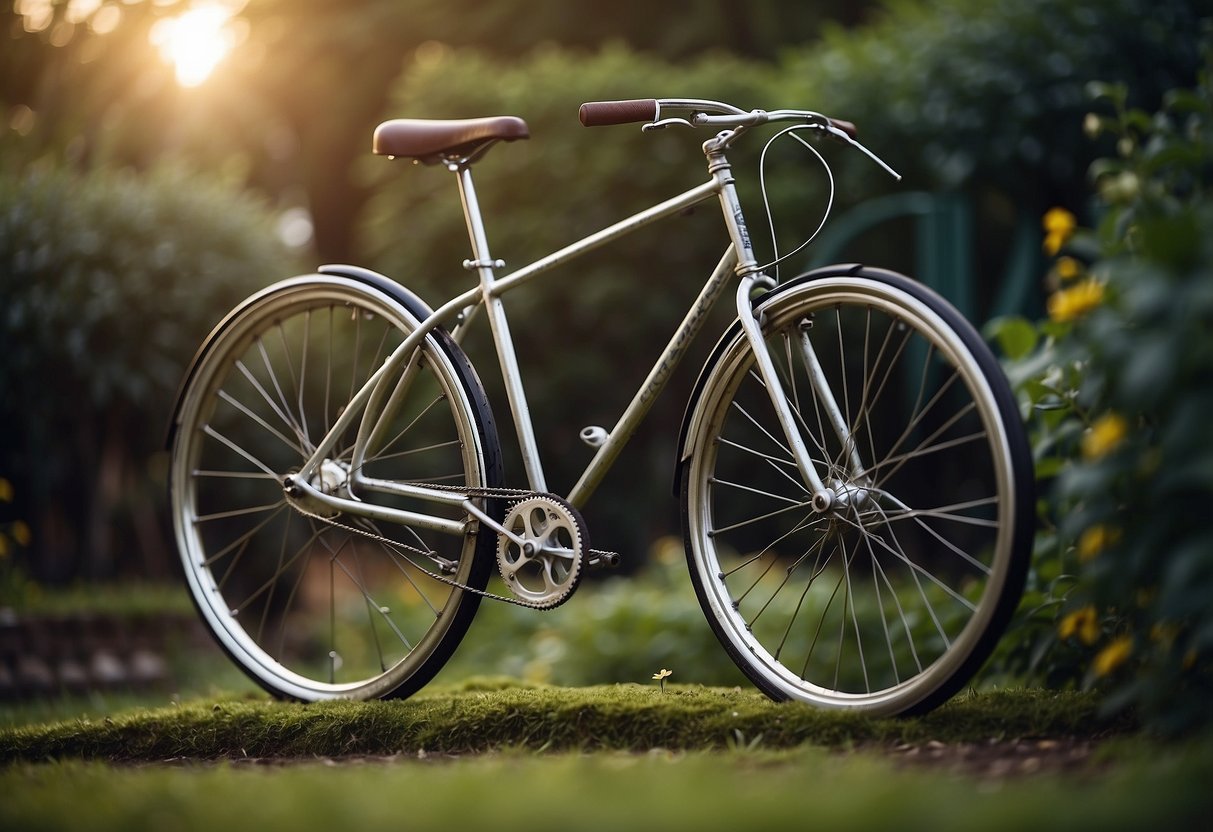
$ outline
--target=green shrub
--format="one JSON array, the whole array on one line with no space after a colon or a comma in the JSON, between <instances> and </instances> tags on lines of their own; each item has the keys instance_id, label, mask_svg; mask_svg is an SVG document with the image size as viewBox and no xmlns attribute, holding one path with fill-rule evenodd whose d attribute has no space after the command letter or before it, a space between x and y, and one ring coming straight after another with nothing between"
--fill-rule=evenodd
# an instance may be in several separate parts
<instances>
[{"instance_id":1,"label":"green shrub","mask_svg":"<svg viewBox=\"0 0 1213 832\"><path fill-rule=\"evenodd\" d=\"M211 326L244 294L292 270L262 208L222 186L166 169L141 178L131 173L98 171L87 175L45 171L0 176L0 349L0 472L14 481L18 503L33 531L28 565L34 577L51 580L108 576L121 571L165 574L164 545L157 511L162 505L163 457L159 457L174 392L189 360ZM141 550L143 561L118 568L117 558L131 559L131 549Z\"/></svg>"},{"instance_id":2,"label":"green shrub","mask_svg":"<svg viewBox=\"0 0 1213 832\"><path fill-rule=\"evenodd\" d=\"M493 602L483 603L470 633L438 680L450 681L476 675L497 674L533 682L566 685L582 685L630 682L656 685L651 676L664 667L674 671L669 682L720 685L749 685L712 632L696 599L687 569L680 538L659 538L643 571L627 578L611 577L583 586L569 603L546 613Z\"/></svg>"},{"instance_id":3,"label":"green shrub","mask_svg":"<svg viewBox=\"0 0 1213 832\"><path fill-rule=\"evenodd\" d=\"M1208 70L1195 89L1174 91L1156 115L1129 107L1123 85L1096 87L1113 112L1088 116L1088 133L1111 136L1119 152L1091 168L1103 208L1096 232L1076 231L1066 211L1050 212L1046 245L1058 255L1051 278L1056 288L1049 302L1050 320L1033 329L1021 321L1002 323L997 332L1020 360L1012 366L1025 402L1031 406L1038 472L1053 481L1044 510L1050 527L1038 546L1033 602L1041 612L1023 611L1036 640L1027 668L1055 680L1107 687L1110 708L1135 706L1154 727L1170 732L1209 722L1208 700L1213 691L1213 535L1208 513L1213 501L1213 448L1208 425L1213 401L1213 225L1213 49Z\"/></svg>"}]
</instances>

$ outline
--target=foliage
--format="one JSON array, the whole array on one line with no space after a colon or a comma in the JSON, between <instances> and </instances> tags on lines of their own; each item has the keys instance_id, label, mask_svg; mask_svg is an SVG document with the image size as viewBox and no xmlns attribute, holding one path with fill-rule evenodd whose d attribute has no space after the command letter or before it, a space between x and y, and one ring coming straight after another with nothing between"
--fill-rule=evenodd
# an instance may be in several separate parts
<instances>
[{"instance_id":1,"label":"foliage","mask_svg":"<svg viewBox=\"0 0 1213 832\"><path fill-rule=\"evenodd\" d=\"M1096 85L1105 111L1087 116L1088 133L1114 138L1118 153L1091 168L1104 210L1096 231L1068 231L1063 213L1048 219L1057 234L1047 242L1056 255L1049 320L1034 328L1019 320L1002 324L998 334L1018 361L1010 367L1031 410L1038 475L1054 482L1044 509L1049 528L1038 547L1035 583L1028 603L1042 605L1034 619L1035 648L1025 667L1052 680L1106 685L1111 707L1136 707L1155 727L1172 733L1209 720L1208 699L1213 690L1213 537L1207 514L1213 493L1213 443L1209 439L1208 414L1213 407L1213 249L1207 230L1213 226L1213 54L1198 87L1173 91L1156 115L1131 107L1123 85Z\"/></svg>"},{"instance_id":2,"label":"foliage","mask_svg":"<svg viewBox=\"0 0 1213 832\"><path fill-rule=\"evenodd\" d=\"M317 253L326 261L353 259L358 252L355 222L369 193L349 175L357 158L366 152L370 132L405 58L442 44L475 49L509 60L550 42L587 49L618 41L645 52L682 59L718 49L771 61L782 47L812 39L826 18L854 25L865 17L874 0L829 0L790 7L781 0L698 0L691 6L621 0L606 15L591 0L498 0L491 4L460 0L275 0L222 4L240 11L232 31L236 47L202 88L181 90L149 41L152 26L195 5L187 0L18 0L0 5L0 28L7 44L0 54L0 119L20 126L25 156L65 155L95 163L148 165L162 153L179 154L197 164L232 171L287 202L304 202L315 220Z\"/></svg>"},{"instance_id":3,"label":"foliage","mask_svg":"<svg viewBox=\"0 0 1213 832\"><path fill-rule=\"evenodd\" d=\"M145 560L141 567L163 572L165 562L157 517L163 490L160 452L174 391L202 337L238 299L290 266L261 206L225 187L166 168L146 177L100 171L84 176L35 169L25 175L0 177L0 350L5 356L0 368L0 467L14 482L17 503L32 530L28 571L34 579L62 579L68 576L104 577L117 571L116 559L131 557L136 540Z\"/></svg>"},{"instance_id":4,"label":"foliage","mask_svg":"<svg viewBox=\"0 0 1213 832\"><path fill-rule=\"evenodd\" d=\"M1079 200L1085 193L1084 172L1095 151L1078 130L1086 105L1084 85L1093 80L1131 83L1136 104L1155 107L1166 89L1190 84L1201 61L1196 34L1208 8L1194 0L940 0L930 3L896 0L868 26L858 30L829 29L821 43L805 46L785 62L789 96L854 120L911 182L929 181L934 188L988 188L1030 208ZM857 180L853 172L844 191L863 190L867 179ZM866 174L857 163L850 169Z\"/></svg>"},{"instance_id":5,"label":"foliage","mask_svg":"<svg viewBox=\"0 0 1213 832\"><path fill-rule=\"evenodd\" d=\"M502 604L483 604L467 637L434 684L442 685L476 675L502 675L541 684L584 685L645 681L660 668L672 669L674 682L720 685L748 685L708 626L689 580L680 540L662 537L643 571L626 577L612 577L583 586L568 604L546 613Z\"/></svg>"}]
</instances>

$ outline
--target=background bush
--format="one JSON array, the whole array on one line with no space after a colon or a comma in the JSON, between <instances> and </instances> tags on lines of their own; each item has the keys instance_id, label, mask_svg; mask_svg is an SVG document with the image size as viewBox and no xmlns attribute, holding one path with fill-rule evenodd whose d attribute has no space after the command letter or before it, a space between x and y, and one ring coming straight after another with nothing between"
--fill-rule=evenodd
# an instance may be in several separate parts
<instances>
[{"instance_id":1,"label":"background bush","mask_svg":"<svg viewBox=\"0 0 1213 832\"><path fill-rule=\"evenodd\" d=\"M1040 536L1032 588L1021 613L1033 645L1019 654L1021 669L1055 683L1100 684L1110 689L1109 708L1136 707L1152 725L1170 733L1209 722L1208 702L1213 688L1213 531L1208 518L1213 499L1213 440L1207 427L1213 400L1213 181L1213 48L1198 87L1171 92L1159 112L1151 114L1128 105L1128 91L1120 85L1096 85L1101 107L1086 120L1089 133L1114 139L1118 155L1095 163L1091 173L1102 202L1096 231L1074 231L1065 211L1053 212L1051 248L1059 254L1052 273L1055 290L1049 301L1050 320L1034 328L1022 321L1002 322L996 330L1011 353L1022 357L1011 369L1031 410L1038 473L1052 484L1043 512L1048 531Z\"/></svg>"},{"instance_id":2,"label":"background bush","mask_svg":"<svg viewBox=\"0 0 1213 832\"><path fill-rule=\"evenodd\" d=\"M38 169L25 175L0 174L0 474L13 482L13 511L33 529L26 568L41 581L111 577L122 572L164 577L172 560L162 526L165 461L162 448L173 396L187 363L211 327L241 297L292 269L263 208L250 198L203 179L166 168L145 176L100 170L84 175Z\"/></svg>"}]
</instances>

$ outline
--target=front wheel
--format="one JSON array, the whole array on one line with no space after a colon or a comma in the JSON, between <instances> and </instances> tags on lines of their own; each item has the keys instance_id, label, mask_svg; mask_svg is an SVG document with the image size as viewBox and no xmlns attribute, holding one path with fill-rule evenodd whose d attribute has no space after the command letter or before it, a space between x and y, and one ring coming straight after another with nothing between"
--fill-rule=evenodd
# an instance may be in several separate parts
<instances>
[{"instance_id":1,"label":"front wheel","mask_svg":"<svg viewBox=\"0 0 1213 832\"><path fill-rule=\"evenodd\" d=\"M971 326L938 295L901 275L870 269L837 269L804 277L772 292L756 305L764 336L799 429L831 498L817 501L798 471L750 348L738 325L722 339L704 372L683 448L682 507L687 554L698 598L719 640L746 675L769 696L883 714L922 712L946 700L968 680L992 651L1022 592L1033 532L1033 477L1030 455L1013 396L996 360Z\"/></svg>"},{"instance_id":2,"label":"front wheel","mask_svg":"<svg viewBox=\"0 0 1213 832\"><path fill-rule=\"evenodd\" d=\"M276 696L307 700L380 697L414 692L438 671L464 635L481 599L471 590L485 588L495 555L495 534L480 533L461 507L356 489L360 478L420 482L463 489L499 486L502 466L495 428L478 380L459 347L441 330L431 333L408 359L395 365L382 384L386 392L343 433L312 477L313 488L371 504L466 523L464 534L391 524L289 497L284 487L335 424L351 397L419 323L404 298L348 278L319 275L292 279L263 291L227 316L198 357L178 404L169 483L176 537L189 589L202 617L221 646L248 675ZM354 457L359 425L375 427L365 456Z\"/></svg>"}]
</instances>

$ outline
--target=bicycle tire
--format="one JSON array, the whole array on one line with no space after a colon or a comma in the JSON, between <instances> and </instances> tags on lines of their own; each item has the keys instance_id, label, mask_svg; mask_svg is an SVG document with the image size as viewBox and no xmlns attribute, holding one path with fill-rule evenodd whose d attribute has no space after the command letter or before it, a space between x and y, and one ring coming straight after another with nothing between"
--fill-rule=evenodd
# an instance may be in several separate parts
<instances>
[{"instance_id":1,"label":"bicycle tire","mask_svg":"<svg viewBox=\"0 0 1213 832\"><path fill-rule=\"evenodd\" d=\"M739 322L726 332L704 367L684 430L679 473L685 549L697 597L716 636L742 671L769 697L888 715L926 712L947 699L968 681L993 650L1021 596L1034 532L1034 480L1030 452L1014 397L995 357L971 325L934 291L902 275L853 265L823 269L779 287L754 304L763 333L810 454L842 499L825 512L813 511L811 489L801 481ZM807 383L809 362L800 343L806 332L832 396L818 396ZM836 400L848 430L834 431L824 402Z\"/></svg>"},{"instance_id":2,"label":"bicycle tire","mask_svg":"<svg viewBox=\"0 0 1213 832\"><path fill-rule=\"evenodd\" d=\"M495 534L477 534L475 521L459 536L345 515L329 516L323 506L293 503L284 495L283 478L297 469L333 423L348 398L419 323L413 298L350 277L311 275L283 281L247 299L215 329L192 366L179 398L171 441L170 495L176 539L191 598L215 640L245 673L276 697L308 701L339 698L364 699L410 695L431 679L447 661L469 628L481 596L427 577L439 571L443 557L454 581L477 590L486 587L495 555ZM382 439L361 465L367 476L472 487L498 487L503 467L495 426L484 391L464 352L441 328L423 340L406 367L414 367L403 400L375 415L383 421ZM360 419L355 419L320 472L333 483L348 479L353 441ZM360 499L461 520L463 510L396 496L358 494ZM499 501L479 498L490 515L500 516ZM397 368L394 385L410 370Z\"/></svg>"}]
</instances>

